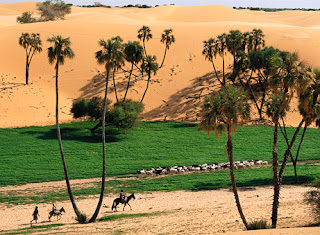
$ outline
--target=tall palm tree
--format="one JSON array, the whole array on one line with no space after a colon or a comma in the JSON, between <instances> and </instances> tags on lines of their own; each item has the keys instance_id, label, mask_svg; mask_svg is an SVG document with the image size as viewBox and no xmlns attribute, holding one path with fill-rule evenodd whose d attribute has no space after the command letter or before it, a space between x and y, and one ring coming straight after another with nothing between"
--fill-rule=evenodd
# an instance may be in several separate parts
<instances>
[{"instance_id":1,"label":"tall palm tree","mask_svg":"<svg viewBox=\"0 0 320 235\"><path fill-rule=\"evenodd\" d=\"M114 48L113 55L114 53L114 59L113 64L114 62L113 71L113 75L112 73L113 78L113 82L114 86L115 95L117 102L119 102L116 85L115 76L116 71L121 68L124 64L125 63L124 60L123 48L124 48L122 44L123 40L120 36L115 36L117 37L113 37L111 40L115 41L117 46L115 47Z\"/></svg>"},{"instance_id":2,"label":"tall palm tree","mask_svg":"<svg viewBox=\"0 0 320 235\"><path fill-rule=\"evenodd\" d=\"M245 92L242 88L238 88L234 86L227 86L222 88L219 93L215 96L211 97L207 97L204 103L202 110L202 121L200 125L200 128L207 131L208 135L210 131L214 129L216 137L219 139L218 130L221 125L225 125L225 129L227 130L228 139L227 144L227 151L230 164L230 172L231 182L236 203L240 216L247 230L248 225L241 206L240 201L237 190L236 182L234 174L233 156L232 133L235 133L238 123L248 120L250 115L250 106L247 100L247 96Z\"/></svg>"},{"instance_id":3,"label":"tall palm tree","mask_svg":"<svg viewBox=\"0 0 320 235\"><path fill-rule=\"evenodd\" d=\"M285 115L282 113L287 111L292 97L293 97L293 88L295 88L297 84L298 79L301 78L301 69L300 71L301 64L297 53L281 52L273 56L271 62L273 69L273 75L270 84L274 90L274 95L270 97L270 100L267 104L267 115L272 118L274 125L273 157L273 170L274 190L274 194L272 212L272 227L276 228L278 213L279 200L280 192L280 188L282 179L282 175L285 167L294 142L302 124L301 122L298 128L297 128L290 145L285 153L284 158L279 174L278 175L278 170L279 162L278 164L277 141L277 135L279 124L279 119Z\"/></svg>"},{"instance_id":4,"label":"tall palm tree","mask_svg":"<svg viewBox=\"0 0 320 235\"><path fill-rule=\"evenodd\" d=\"M252 47L250 49L256 52L258 49L262 49L259 47L264 47L265 45L264 35L262 30L260 29L253 29L251 33L250 31L250 37L251 45Z\"/></svg>"},{"instance_id":5,"label":"tall palm tree","mask_svg":"<svg viewBox=\"0 0 320 235\"><path fill-rule=\"evenodd\" d=\"M166 55L167 50L169 50L171 44L175 42L175 38L173 34L172 36L172 29L165 29L163 33L161 38L161 42L164 43L165 43L165 50L163 59L161 64L159 68L161 68L163 65Z\"/></svg>"},{"instance_id":6,"label":"tall palm tree","mask_svg":"<svg viewBox=\"0 0 320 235\"><path fill-rule=\"evenodd\" d=\"M233 55L233 73L231 78L233 82L234 81L236 76L235 66L236 64L236 56L238 51L243 50L243 34L238 30L230 30L229 34L226 37L226 42L228 51Z\"/></svg>"},{"instance_id":7,"label":"tall palm tree","mask_svg":"<svg viewBox=\"0 0 320 235\"><path fill-rule=\"evenodd\" d=\"M117 66L115 62L119 55L119 51L122 46L120 41L115 38L113 38L106 41L102 39L99 42L99 44L103 49L96 52L95 57L99 64L105 64L106 73L105 84L105 92L103 109L102 116L102 135L103 157L103 162L101 190L99 200L95 211L93 215L88 222L94 222L96 219L100 210L103 200L105 187L106 167L106 147L105 124L105 120L107 104L108 85L110 72Z\"/></svg>"},{"instance_id":8,"label":"tall palm tree","mask_svg":"<svg viewBox=\"0 0 320 235\"><path fill-rule=\"evenodd\" d=\"M127 62L131 63L131 67L129 76L128 77L128 81L125 94L123 100L124 102L126 99L126 98L130 85L131 77L133 70L134 65L137 65L142 60L143 56L143 47L136 41L132 41L134 42L129 41L126 45L125 43L124 54L125 58Z\"/></svg>"},{"instance_id":9,"label":"tall palm tree","mask_svg":"<svg viewBox=\"0 0 320 235\"><path fill-rule=\"evenodd\" d=\"M159 67L158 68L158 63L156 61L156 56L148 56L148 57L143 59L142 68L142 70L146 72L148 76L147 85L141 100L141 102L143 102L145 95L148 89L151 78L151 74L153 73L155 75Z\"/></svg>"},{"instance_id":10,"label":"tall palm tree","mask_svg":"<svg viewBox=\"0 0 320 235\"><path fill-rule=\"evenodd\" d=\"M143 46L145 54L145 57L147 57L147 53L145 45L145 42L149 40L150 39L152 39L153 35L151 33L151 29L147 26L143 26L142 28L138 30L138 39L143 41Z\"/></svg>"},{"instance_id":11,"label":"tall palm tree","mask_svg":"<svg viewBox=\"0 0 320 235\"><path fill-rule=\"evenodd\" d=\"M40 38L40 34L31 33L33 34L29 35L29 33L22 33L22 34L19 38L19 44L25 49L26 55L26 85L28 85L29 77L29 68L33 57L35 53L39 52L39 54L42 50L42 42Z\"/></svg>"},{"instance_id":12,"label":"tall palm tree","mask_svg":"<svg viewBox=\"0 0 320 235\"><path fill-rule=\"evenodd\" d=\"M223 83L226 84L225 73L225 55L227 47L226 36L226 34L224 33L222 34L217 36L216 45L216 51L215 56L217 53L222 57L223 65L222 67L223 71Z\"/></svg>"},{"instance_id":13,"label":"tall palm tree","mask_svg":"<svg viewBox=\"0 0 320 235\"><path fill-rule=\"evenodd\" d=\"M71 59L74 57L74 53L70 46L71 45L70 38L64 38L60 35L56 36L52 36L46 40L54 45L48 48L48 58L50 64L55 64L56 76L56 121L57 135L59 144L60 152L64 170L66 183L69 196L71 202L74 210L78 218L81 216L80 212L76 204L72 193L66 164L64 154L61 137L59 122L59 88L58 84L59 72L59 66L64 64L66 57Z\"/></svg>"}]
</instances>

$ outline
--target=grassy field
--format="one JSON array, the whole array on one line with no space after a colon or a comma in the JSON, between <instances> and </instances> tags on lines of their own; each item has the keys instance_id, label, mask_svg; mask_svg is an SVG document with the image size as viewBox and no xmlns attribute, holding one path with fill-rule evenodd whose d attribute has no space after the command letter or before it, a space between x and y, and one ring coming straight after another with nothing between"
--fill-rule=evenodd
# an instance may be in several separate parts
<instances>
[{"instance_id":1,"label":"grassy field","mask_svg":"<svg viewBox=\"0 0 320 235\"><path fill-rule=\"evenodd\" d=\"M222 134L220 142L212 135L208 138L205 132L197 130L197 124L185 123L141 122L135 127L124 134L110 128L107 138L107 175L111 176L135 173L139 169L163 166L186 165L221 162L227 162L227 156L223 157L226 141L226 136ZM64 176L56 136L55 125L45 127L30 127L10 129L0 129L0 137L1 141L0 150L0 185L10 185L48 181L63 180ZM96 123L88 122L76 122L61 125L63 144L70 177L72 179L101 177L102 147L99 133L93 136L89 130ZM273 128L264 126L244 126L241 131L240 127L234 137L233 135L235 160L244 160L259 159L271 162L272 154ZM300 155L300 161L320 160L320 130L314 129L308 129ZM279 156L283 155L286 145L280 135ZM292 135L294 129L289 128L289 134Z\"/></svg>"}]
</instances>

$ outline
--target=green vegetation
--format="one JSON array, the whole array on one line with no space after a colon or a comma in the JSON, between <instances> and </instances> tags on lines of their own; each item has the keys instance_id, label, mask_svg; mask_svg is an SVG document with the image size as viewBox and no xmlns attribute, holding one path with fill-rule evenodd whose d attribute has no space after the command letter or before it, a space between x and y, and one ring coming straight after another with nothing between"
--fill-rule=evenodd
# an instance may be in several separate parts
<instances>
[{"instance_id":1,"label":"green vegetation","mask_svg":"<svg viewBox=\"0 0 320 235\"><path fill-rule=\"evenodd\" d=\"M71 6L70 4L66 4L64 1L60 0L49 0L39 3L37 3L37 8L41 15L41 21L52 21L58 19L64 19L65 15L71 13Z\"/></svg>"},{"instance_id":2,"label":"green vegetation","mask_svg":"<svg viewBox=\"0 0 320 235\"><path fill-rule=\"evenodd\" d=\"M2 234L6 234L10 235L17 234L27 234L37 232L45 232L50 228L63 226L63 224L50 224L48 225L42 225L29 227L15 230L6 230L5 233L0 233Z\"/></svg>"},{"instance_id":3,"label":"green vegetation","mask_svg":"<svg viewBox=\"0 0 320 235\"><path fill-rule=\"evenodd\" d=\"M129 214L118 214L106 216L99 218L98 221L113 221L118 219L129 218L142 217L155 216L163 214L165 212L155 212L151 213L145 213Z\"/></svg>"},{"instance_id":4,"label":"green vegetation","mask_svg":"<svg viewBox=\"0 0 320 235\"><path fill-rule=\"evenodd\" d=\"M38 21L33 17L31 12L23 12L22 15L17 17L17 22L21 24L34 23Z\"/></svg>"},{"instance_id":5,"label":"green vegetation","mask_svg":"<svg viewBox=\"0 0 320 235\"><path fill-rule=\"evenodd\" d=\"M202 131L197 130L198 124L187 123L140 122L139 125L130 130L126 134L122 134L117 128L108 127L106 139L108 143L107 149L108 155L106 167L107 176L130 174L134 173L139 169L143 169L161 166L188 165L229 161L223 155L227 139L225 135L221 135L221 140L217 141L214 136L207 137ZM61 163L59 148L56 138L56 129L54 125L44 127L29 127L9 129L0 129L0 138L2 143L0 147L0 164L4 170L0 171L0 185L8 185L61 180L65 179ZM66 161L68 165L69 177L73 179L101 177L101 139L99 135L92 135L90 129L94 123L89 122L75 122L67 124L61 124L61 131ZM272 146L273 128L266 126L245 126L237 131L237 135L233 136L234 144L234 155L235 161L257 159L272 161ZM301 151L299 161L314 160L319 160L319 149L320 141L319 137L320 129L309 129L304 141L304 145ZM283 153L287 147L284 140L279 139L278 152ZM288 127L288 135L292 136L294 129ZM305 175L302 169L298 169L301 174Z\"/></svg>"},{"instance_id":6,"label":"green vegetation","mask_svg":"<svg viewBox=\"0 0 320 235\"><path fill-rule=\"evenodd\" d=\"M105 194L115 194L122 189L126 192L131 193L141 193L151 191L164 191L189 190L193 191L208 190L214 190L222 188L227 188L231 186L230 179L230 172L227 170L223 171L220 171L196 174L175 175L166 177L159 177L133 179L127 180L120 178L106 182L106 189ZM67 200L69 199L67 191L68 190L63 189L47 192L17 191L10 191L6 193L0 193L0 203L20 204L43 203L49 203ZM237 179L237 186L241 188L269 185L273 185L272 176L272 169L269 167L235 170L235 175ZM301 177L301 183L306 184L310 184L315 178L320 177L320 165L315 165L304 164L299 167L304 174ZM84 198L90 195L96 195L100 193L100 182L99 182L89 186L82 185L81 187L73 186L73 195L77 198ZM284 184L289 185L294 183L294 176L293 167L289 165L283 181Z\"/></svg>"},{"instance_id":7,"label":"green vegetation","mask_svg":"<svg viewBox=\"0 0 320 235\"><path fill-rule=\"evenodd\" d=\"M248 225L247 231L248 230L252 230L265 229L269 228L267 226L267 221L265 220L255 220L251 222Z\"/></svg>"},{"instance_id":8,"label":"green vegetation","mask_svg":"<svg viewBox=\"0 0 320 235\"><path fill-rule=\"evenodd\" d=\"M281 11L292 10L310 11L320 11L320 7L319 9L313 8L268 8L252 7L233 7L233 9L236 9L241 10L246 9L254 11L258 11L273 12Z\"/></svg>"}]
</instances>

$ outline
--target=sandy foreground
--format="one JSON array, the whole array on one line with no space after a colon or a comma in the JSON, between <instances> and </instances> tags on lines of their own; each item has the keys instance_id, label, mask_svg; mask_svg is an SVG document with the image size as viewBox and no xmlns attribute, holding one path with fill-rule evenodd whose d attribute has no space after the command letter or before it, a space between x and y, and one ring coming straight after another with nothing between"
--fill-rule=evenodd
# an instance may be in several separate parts
<instances>
[{"instance_id":1,"label":"sandy foreground","mask_svg":"<svg viewBox=\"0 0 320 235\"><path fill-rule=\"evenodd\" d=\"M149 9L95 8L89 8L72 7L72 13L63 20L30 24L16 24L16 18L24 11L31 11L36 13L36 2L24 2L13 4L0 3L0 106L2 111L0 115L0 127L11 127L54 124L55 100L54 66L48 63L47 48L51 45L45 40L49 37L60 34L64 37L70 37L75 55L74 60L67 60L65 64L60 67L60 121L71 121L70 107L75 99L92 97L102 95L104 87L104 65L98 65L94 57L95 52L101 49L98 44L99 39L108 39L118 35L123 38L124 42L138 40L137 31L144 25L148 25L152 29L153 39L147 42L146 47L149 54L156 55L158 63L162 62L165 46L160 42L161 34L164 29L172 28L176 41L170 48L163 67L153 78L145 98L145 110L142 116L144 120L160 120L197 121L199 108L202 102L202 97L212 91L215 78L212 73L212 67L202 54L203 46L203 41L223 33L227 33L232 29L238 29L243 32L250 31L255 28L261 28L265 35L266 45L293 52L297 51L301 58L313 66L320 66L320 12L288 11L271 13L242 10L235 10L224 6L216 5L186 7L180 6L163 6ZM43 52L34 56L30 69L30 85L25 87L25 51L18 43L18 39L22 32L40 33L43 43ZM146 86L146 78L133 79L132 87L129 91L128 98L140 100ZM115 77L120 99L124 96L126 80L125 74L120 74ZM292 104L292 113L286 117L289 125L297 125L300 120L296 105ZM217 58L216 63L217 69L221 72L222 60ZM115 97L111 82L109 98L114 101ZM124 68L129 69L131 65L127 64ZM227 63L232 59L228 56Z\"/></svg>"},{"instance_id":2,"label":"sandy foreground","mask_svg":"<svg viewBox=\"0 0 320 235\"><path fill-rule=\"evenodd\" d=\"M122 213L142 213L163 212L153 216L122 219L110 222L99 222L92 224L81 225L76 223L74 219L74 214L70 201L56 202L57 208L64 207L66 211L59 223L64 223L62 227L51 228L47 233L90 234L113 234L121 231L127 234L201 234L232 233L241 234L244 229L236 208L232 191L228 189L193 192L187 191L165 192L152 192L140 194L136 194L136 200L131 201L132 211L128 208L123 212L121 205L118 212L111 212L112 201L117 195L110 195L105 197L103 206L98 217ZM303 201L303 194L312 188L293 186L283 186L281 190L281 197L279 211L278 229L262 231L258 234L320 234L320 227L314 227L308 228L304 227L314 222L310 214L310 208ZM256 187L254 188L240 189L240 197L245 215L249 221L256 219L265 219L270 221L273 190L272 187ZM1 231L29 227L35 204L11 206L0 204ZM24 185L16 187L16 190L52 190L56 188L65 187L63 181L57 182ZM93 196L86 199L77 200L78 207L88 215L92 215L99 197ZM38 204L40 217L37 225L44 225L57 222L54 217L50 223L47 216L52 204ZM74 180L72 184L87 183L91 180ZM1 191L14 190L11 186L1 188ZM244 232L244 234L257 234L257 230L253 232Z\"/></svg>"}]
</instances>

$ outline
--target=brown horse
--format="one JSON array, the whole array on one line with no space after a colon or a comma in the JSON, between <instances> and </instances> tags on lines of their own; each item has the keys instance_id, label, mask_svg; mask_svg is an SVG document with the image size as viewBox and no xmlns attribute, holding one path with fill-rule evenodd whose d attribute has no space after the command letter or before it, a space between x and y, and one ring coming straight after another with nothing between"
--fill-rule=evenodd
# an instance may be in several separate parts
<instances>
[{"instance_id":1,"label":"brown horse","mask_svg":"<svg viewBox=\"0 0 320 235\"><path fill-rule=\"evenodd\" d=\"M52 211L49 212L49 218L48 216L50 222L51 217L56 216L57 216L57 220L61 219L62 213L63 212L65 212L64 208L62 207L60 210Z\"/></svg>"},{"instance_id":2,"label":"brown horse","mask_svg":"<svg viewBox=\"0 0 320 235\"><path fill-rule=\"evenodd\" d=\"M120 203L124 204L123 211L124 211L125 206L128 204L131 210L132 210L130 205L129 202L131 198L135 199L134 193L132 194L131 195L127 197L125 201L124 200L123 202L121 198L118 198L114 199L112 207L112 211L114 208L116 212L117 211L117 207L119 204Z\"/></svg>"}]
</instances>

